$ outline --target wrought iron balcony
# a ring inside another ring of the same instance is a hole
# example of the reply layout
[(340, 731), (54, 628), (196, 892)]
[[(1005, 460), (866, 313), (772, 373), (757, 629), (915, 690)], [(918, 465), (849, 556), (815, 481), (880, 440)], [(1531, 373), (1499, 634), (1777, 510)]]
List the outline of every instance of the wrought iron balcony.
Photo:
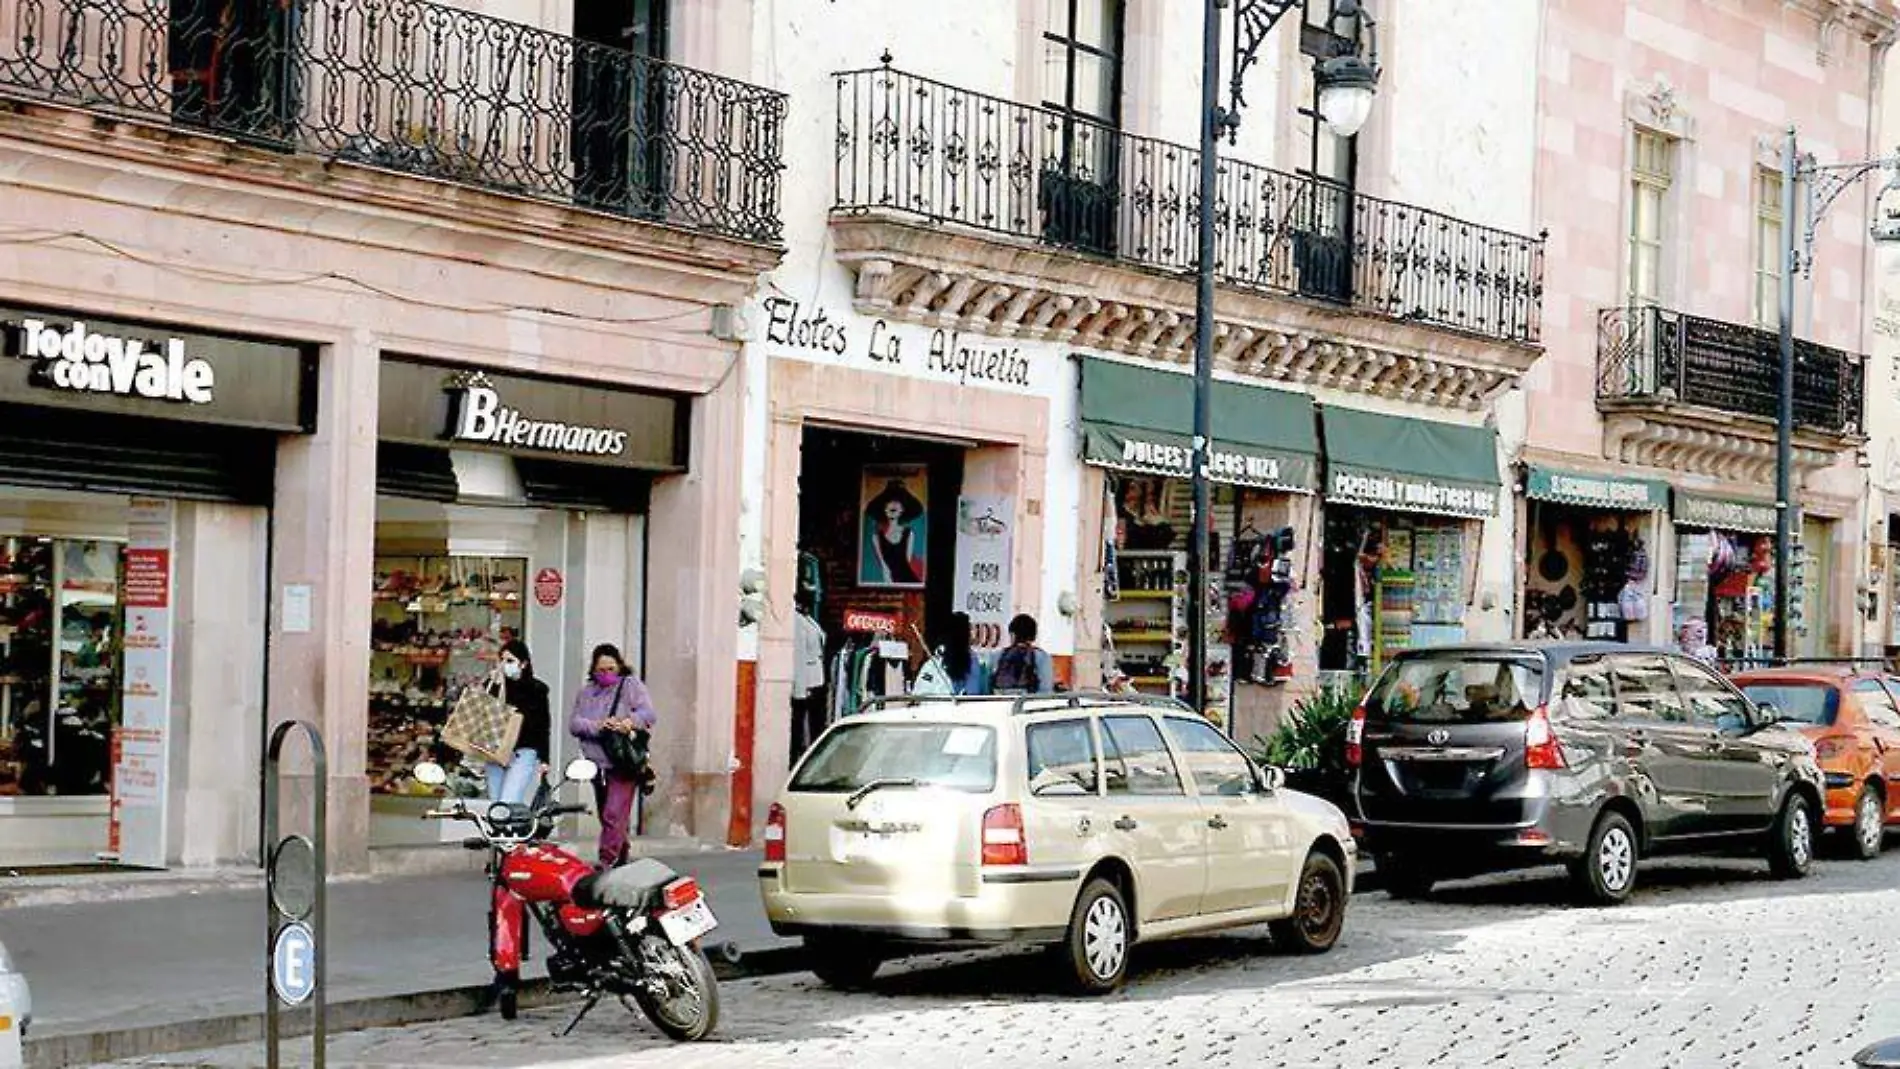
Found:
[[(1597, 394), (1600, 406), (1614, 408), (1632, 405), (1689, 405), (1773, 422), (1778, 416), (1779, 342), (1778, 333), (1653, 307), (1608, 308), (1599, 313)], [(1857, 354), (1796, 339), (1794, 417), (1799, 428), (1831, 437), (1857, 438), (1864, 427), (1865, 361)]]
[(417, 0), (6, 0), (0, 4), (0, 93), (192, 128), (272, 148), (318, 154), (427, 177), (769, 243), (781, 239), (780, 182), (786, 97), (778, 92), (519, 24)]
[[(834, 214), (896, 213), (939, 225), (946, 223), (1171, 272), (1197, 269), (1198, 151), (883, 67), (838, 73)], [(1371, 197), (1318, 180), (1224, 158), (1219, 163), (1217, 278), (1226, 285), (1308, 298), (1520, 344), (1540, 341), (1545, 240), (1494, 229), (1406, 204)]]

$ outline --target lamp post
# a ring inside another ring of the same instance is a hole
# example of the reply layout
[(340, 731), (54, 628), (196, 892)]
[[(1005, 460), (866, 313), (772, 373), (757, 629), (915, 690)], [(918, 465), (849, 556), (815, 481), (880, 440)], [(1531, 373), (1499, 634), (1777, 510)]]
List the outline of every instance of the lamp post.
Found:
[[(1843, 192), (1877, 169), (1891, 173), (1879, 196), (1900, 188), (1900, 154), (1858, 162), (1822, 165), (1800, 152), (1794, 127), (1787, 128), (1782, 157), (1782, 218), (1783, 242), (1778, 316), (1779, 346), (1776, 460), (1776, 535), (1773, 632), (1774, 659), (1785, 663), (1789, 658), (1790, 561), (1795, 534), (1795, 507), (1793, 481), (1793, 453), (1795, 361), (1793, 331), (1795, 272), (1811, 275), (1815, 240), (1819, 222)], [(1875, 243), (1900, 242), (1900, 211), (1890, 211), (1884, 219), (1877, 217), (1870, 227)], [(1796, 218), (1797, 186), (1805, 183), (1808, 195), (1804, 220)]]
[[(1188, 558), (1189, 584), (1189, 696), (1194, 710), (1205, 713), (1209, 581), (1210, 489), (1208, 476), (1216, 277), (1218, 140), (1223, 131), (1232, 139), (1237, 131), (1245, 76), (1274, 28), (1288, 12), (1303, 6), (1303, 0), (1204, 0), (1200, 150), (1198, 179), (1199, 199), (1196, 322), (1194, 341), (1194, 394), (1191, 469), (1192, 505)], [(1316, 65), (1317, 110), (1329, 129), (1339, 137), (1354, 137), (1369, 116), (1378, 77), (1375, 25), (1362, 0), (1331, 0), (1335, 18), (1357, 18), (1373, 44), (1370, 60), (1354, 53), (1323, 58)], [(1234, 7), (1235, 36), (1229, 86), (1230, 104), (1224, 109), (1219, 102), (1221, 11)]]

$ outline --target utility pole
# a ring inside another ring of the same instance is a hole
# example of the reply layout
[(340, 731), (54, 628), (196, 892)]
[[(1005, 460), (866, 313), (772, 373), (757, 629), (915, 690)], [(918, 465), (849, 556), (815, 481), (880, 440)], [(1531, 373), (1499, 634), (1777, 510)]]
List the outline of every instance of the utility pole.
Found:
[(1784, 242), (1779, 298), (1779, 352), (1776, 455), (1776, 530), (1773, 628), (1773, 645), (1775, 660), (1785, 663), (1790, 654), (1789, 633), (1789, 585), (1791, 553), (1795, 529), (1795, 507), (1793, 485), (1793, 449), (1795, 361), (1793, 339), (1794, 274), (1798, 268), (1796, 192), (1800, 177), (1800, 163), (1795, 129), (1791, 125), (1786, 132), (1782, 165), (1781, 213)]

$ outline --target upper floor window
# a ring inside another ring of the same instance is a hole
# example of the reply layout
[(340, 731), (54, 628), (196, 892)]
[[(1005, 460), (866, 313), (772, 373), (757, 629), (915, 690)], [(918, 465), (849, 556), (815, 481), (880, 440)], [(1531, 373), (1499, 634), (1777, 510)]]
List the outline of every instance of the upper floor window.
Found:
[(1356, 166), (1356, 138), (1342, 138), (1332, 133), (1318, 112), (1317, 84), (1314, 75), (1314, 62), (1358, 51), (1359, 20), (1356, 16), (1346, 17), (1336, 14), (1337, 0), (1304, 0), (1300, 44), (1305, 61), (1298, 65), (1301, 80), (1298, 98), (1298, 115), (1301, 155), (1297, 163), (1297, 169), (1348, 192), (1354, 187)]
[(1753, 320), (1758, 327), (1773, 328), (1778, 327), (1780, 310), (1782, 254), (1785, 240), (1783, 209), (1783, 179), (1781, 174), (1768, 168), (1757, 168), (1755, 183), (1756, 217), (1756, 266), (1754, 278)]
[(1629, 264), (1628, 287), (1629, 303), (1635, 307), (1661, 304), (1664, 253), (1667, 225), (1666, 215), (1676, 164), (1676, 142), (1672, 139), (1654, 131), (1639, 129), (1635, 133), (1631, 180), (1631, 209), (1629, 223)]
[(1043, 41), (1044, 60), (1044, 106), (1070, 122), (1110, 128), (1119, 127), (1122, 74), (1122, 0), (1048, 0)]

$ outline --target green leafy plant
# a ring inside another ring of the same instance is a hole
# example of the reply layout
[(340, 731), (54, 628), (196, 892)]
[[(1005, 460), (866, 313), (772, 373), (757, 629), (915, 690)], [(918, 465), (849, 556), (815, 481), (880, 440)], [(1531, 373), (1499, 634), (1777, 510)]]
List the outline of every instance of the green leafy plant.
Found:
[(1344, 781), (1349, 775), (1345, 757), (1346, 734), (1357, 702), (1353, 692), (1342, 688), (1326, 688), (1300, 699), (1273, 733), (1266, 737), (1254, 736), (1253, 745), (1255, 758), (1259, 763)]

